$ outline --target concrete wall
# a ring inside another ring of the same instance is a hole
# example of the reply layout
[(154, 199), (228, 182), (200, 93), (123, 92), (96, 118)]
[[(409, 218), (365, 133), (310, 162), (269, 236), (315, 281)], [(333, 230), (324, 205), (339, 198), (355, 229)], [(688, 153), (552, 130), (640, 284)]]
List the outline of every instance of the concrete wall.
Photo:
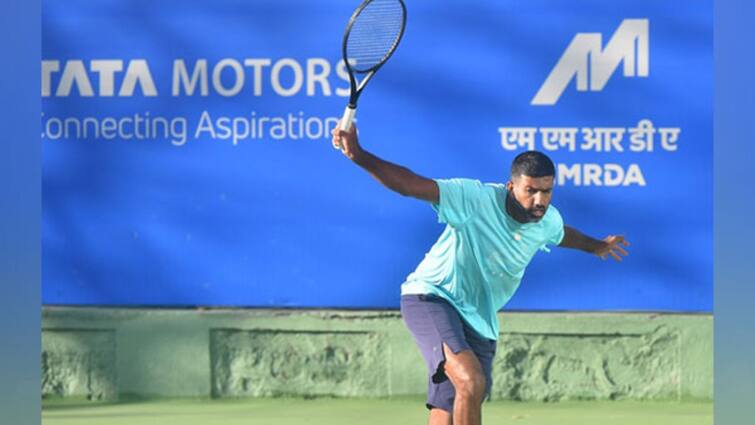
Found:
[[(42, 390), (44, 396), (85, 397), (92, 399), (114, 399), (121, 395), (185, 397), (249, 397), (290, 395), (313, 396), (323, 395), (373, 397), (425, 394), (426, 370), (417, 350), (397, 311), (221, 310), (179, 310), (47, 307), (43, 308), (42, 357)], [(502, 332), (494, 367), (493, 399), (557, 401), (568, 399), (712, 399), (713, 377), (713, 320), (711, 315), (683, 315), (604, 313), (501, 313)]]

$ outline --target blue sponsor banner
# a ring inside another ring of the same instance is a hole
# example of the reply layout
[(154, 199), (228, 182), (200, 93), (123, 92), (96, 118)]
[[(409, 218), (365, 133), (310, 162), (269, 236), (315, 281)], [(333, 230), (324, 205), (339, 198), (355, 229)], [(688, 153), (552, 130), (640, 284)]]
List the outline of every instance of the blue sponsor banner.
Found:
[[(400, 285), (443, 230), (428, 204), (391, 193), (330, 147), (329, 134), (347, 102), (348, 82), (339, 52), (343, 29), (356, 3), (337, 1), (44, 1), (43, 5), (42, 116), (43, 176), (43, 303), (54, 304), (397, 308)], [(505, 183), (512, 158), (531, 147), (546, 152), (558, 166), (554, 202), (568, 223), (592, 235), (624, 234), (632, 243), (630, 256), (620, 264), (561, 248), (535, 257), (508, 309), (711, 311), (712, 299), (712, 1), (630, 1), (450, 1), (408, 3), (407, 32), (397, 52), (363, 92), (357, 117), (363, 147), (428, 177), (466, 177)]]

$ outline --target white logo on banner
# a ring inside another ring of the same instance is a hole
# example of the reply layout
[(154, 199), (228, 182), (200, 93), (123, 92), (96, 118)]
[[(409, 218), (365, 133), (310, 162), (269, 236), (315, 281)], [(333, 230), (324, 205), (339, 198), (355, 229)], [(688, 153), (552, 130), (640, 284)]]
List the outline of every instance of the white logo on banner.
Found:
[(572, 79), (576, 76), (578, 91), (588, 91), (588, 75), (589, 77), (589, 91), (601, 91), (615, 71), (619, 64), (623, 61), (623, 76), (628, 77), (647, 77), (649, 73), (649, 19), (625, 19), (602, 50), (602, 35), (598, 33), (577, 33), (532, 100), (531, 105), (555, 105)]
[[(295, 96), (318, 97), (349, 97), (349, 78), (344, 61), (332, 62), (325, 58), (315, 57), (300, 59), (290, 58), (228, 57), (217, 60), (174, 58), (170, 74), (165, 60), (158, 61), (159, 65), (153, 66), (145, 59), (65, 59), (47, 59), (41, 61), (41, 93), (43, 98), (67, 98), (156, 97), (160, 95), (175, 97), (243, 96), (291, 98)], [(192, 107), (173, 112), (142, 110), (112, 113), (106, 108), (98, 109), (98, 113), (82, 115), (74, 110), (60, 115), (42, 113), (42, 138), (49, 140), (115, 140), (128, 141), (169, 140), (174, 146), (183, 146), (191, 140), (228, 140), (235, 146), (250, 140), (329, 140), (340, 116), (324, 116), (295, 109), (276, 113), (242, 107), (243, 112), (226, 115), (220, 112)], [(153, 78), (152, 67), (161, 68), (155, 76), (163, 78)]]
[[(268, 58), (224, 58), (213, 64), (202, 58), (192, 62), (179, 57), (173, 61), (171, 88), (171, 96), (208, 96), (213, 93), (227, 98), (247, 93), (257, 97), (266, 95), (264, 88), (281, 97), (291, 97), (302, 93), (309, 97), (321, 95), (333, 96), (332, 82), (334, 70), (341, 87), (335, 87), (335, 95), (346, 98), (349, 94), (349, 77), (343, 60), (334, 64), (324, 58), (308, 58), (304, 60), (289, 58), (272, 59)], [(124, 59), (93, 59), (88, 62), (78, 59), (65, 60), (41, 60), (41, 97), (69, 97), (77, 90), (80, 97), (133, 97), (136, 93), (137, 84), (145, 97), (158, 97), (158, 86), (155, 82), (150, 65), (146, 59), (128, 60), (124, 71)], [(91, 82), (99, 80), (99, 85), (95, 86)], [(229, 78), (222, 80), (223, 73)]]

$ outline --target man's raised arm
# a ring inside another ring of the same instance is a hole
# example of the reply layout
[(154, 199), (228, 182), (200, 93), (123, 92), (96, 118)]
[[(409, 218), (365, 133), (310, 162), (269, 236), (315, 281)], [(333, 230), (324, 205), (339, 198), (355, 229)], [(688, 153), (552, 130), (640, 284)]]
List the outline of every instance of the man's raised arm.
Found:
[(333, 133), (333, 146), (341, 150), (343, 154), (369, 173), (378, 181), (388, 188), (400, 194), (435, 203), (439, 202), (439, 189), (436, 181), (421, 176), (404, 167), (391, 163), (380, 158), (363, 149), (359, 144), (355, 125), (348, 131), (340, 131), (337, 126)]
[(564, 225), (564, 236), (559, 246), (564, 247), (578, 249), (598, 256), (602, 259), (606, 259), (609, 254), (617, 261), (621, 261), (621, 255), (625, 256), (629, 254), (621, 245), (625, 247), (631, 245), (626, 241), (622, 235), (610, 235), (602, 240), (595, 239), (582, 233), (576, 229), (572, 227)]

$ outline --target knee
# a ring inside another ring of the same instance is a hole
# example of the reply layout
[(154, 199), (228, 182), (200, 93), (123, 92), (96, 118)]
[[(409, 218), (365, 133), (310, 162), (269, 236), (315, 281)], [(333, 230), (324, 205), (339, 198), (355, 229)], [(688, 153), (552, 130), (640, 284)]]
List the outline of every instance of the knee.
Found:
[(460, 397), (468, 400), (481, 403), (485, 395), (486, 385), (486, 378), (480, 371), (474, 370), (459, 370), (457, 369), (453, 380), (452, 381), (456, 393), (456, 397)]

